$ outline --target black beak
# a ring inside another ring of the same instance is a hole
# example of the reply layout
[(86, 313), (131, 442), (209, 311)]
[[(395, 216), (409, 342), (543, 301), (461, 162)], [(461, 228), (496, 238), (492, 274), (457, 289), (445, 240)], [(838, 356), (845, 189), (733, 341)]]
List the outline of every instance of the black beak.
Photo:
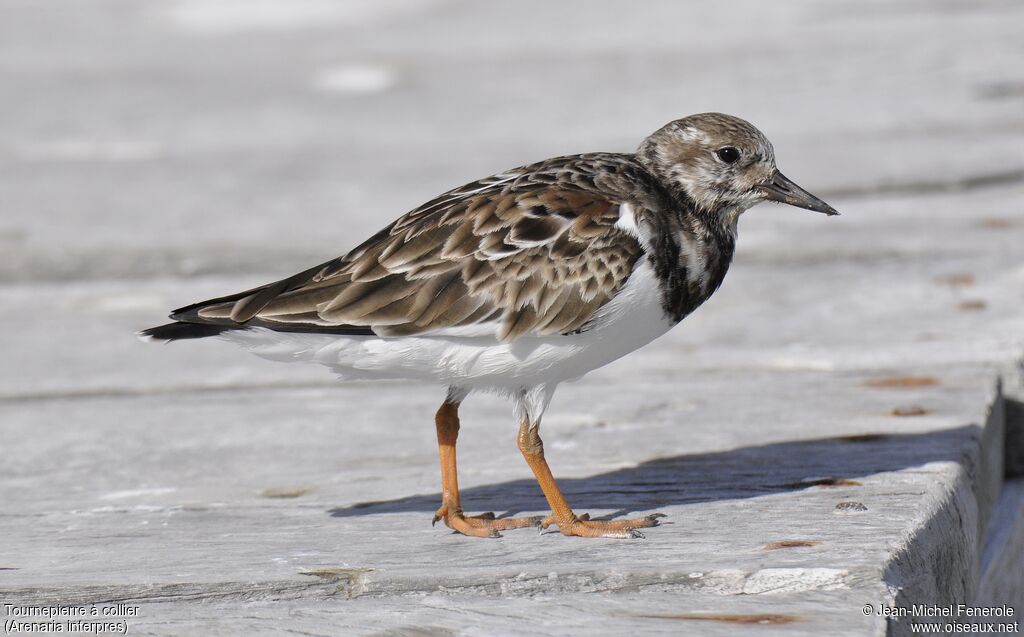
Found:
[(827, 215), (839, 215), (839, 212), (822, 200), (800, 187), (776, 169), (769, 182), (756, 186), (766, 194), (767, 199), (823, 213)]

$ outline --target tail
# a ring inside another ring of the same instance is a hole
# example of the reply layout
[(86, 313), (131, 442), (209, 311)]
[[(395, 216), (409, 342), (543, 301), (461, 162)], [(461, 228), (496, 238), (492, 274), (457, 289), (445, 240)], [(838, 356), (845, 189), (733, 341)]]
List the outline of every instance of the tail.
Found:
[(174, 322), (150, 328), (137, 333), (142, 340), (168, 342), (178, 340), (201, 338), (218, 335), (225, 331), (239, 328), (231, 326), (211, 324), (205, 324), (182, 322)]
[(319, 321), (301, 322), (283, 322), (259, 316), (259, 312), (276, 297), (311, 281), (315, 275), (339, 260), (332, 260), (282, 280), (238, 293), (204, 301), (174, 310), (169, 316), (174, 322), (140, 331), (138, 335), (142, 340), (166, 342), (215, 336), (231, 330), (242, 330), (252, 327), (264, 327), (275, 331), (327, 333), (343, 335), (375, 335), (369, 326), (323, 325)]

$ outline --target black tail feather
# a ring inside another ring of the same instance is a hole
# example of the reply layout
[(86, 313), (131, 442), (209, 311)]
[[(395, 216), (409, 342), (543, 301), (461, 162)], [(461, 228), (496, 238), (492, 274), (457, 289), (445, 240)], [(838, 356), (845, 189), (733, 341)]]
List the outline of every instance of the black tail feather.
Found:
[(169, 342), (177, 340), (201, 338), (217, 335), (231, 329), (238, 329), (231, 326), (180, 322), (174, 322), (144, 330), (138, 333), (140, 337)]
[(324, 326), (309, 324), (282, 325), (267, 321), (256, 319), (243, 324), (232, 324), (228, 325), (179, 321), (151, 328), (138, 332), (138, 336), (142, 338), (168, 342), (178, 340), (202, 338), (218, 335), (227, 331), (257, 327), (270, 329), (274, 331), (292, 333), (312, 333), (331, 334), (349, 336), (376, 336), (371, 328), (366, 326), (352, 326), (348, 325)]

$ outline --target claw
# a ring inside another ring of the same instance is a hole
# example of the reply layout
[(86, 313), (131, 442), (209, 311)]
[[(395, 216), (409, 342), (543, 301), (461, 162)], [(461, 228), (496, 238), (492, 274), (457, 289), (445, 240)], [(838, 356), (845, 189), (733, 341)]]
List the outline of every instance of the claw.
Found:
[(489, 512), (477, 515), (465, 515), (460, 508), (447, 505), (438, 509), (432, 521), (432, 525), (444, 520), (445, 525), (460, 534), (477, 537), (488, 537), (495, 538), (502, 537), (500, 531), (505, 530), (535, 526), (540, 518), (536, 516), (525, 518), (498, 518), (493, 512)]
[(557, 526), (564, 535), (591, 537), (600, 537), (626, 539), (640, 539), (646, 537), (636, 528), (641, 527), (647, 528), (659, 525), (659, 518), (667, 517), (662, 513), (651, 514), (638, 519), (616, 520), (593, 520), (589, 514), (583, 513), (578, 516), (574, 516), (564, 524), (560, 524), (553, 514), (542, 521), (541, 528), (545, 529), (553, 525)]

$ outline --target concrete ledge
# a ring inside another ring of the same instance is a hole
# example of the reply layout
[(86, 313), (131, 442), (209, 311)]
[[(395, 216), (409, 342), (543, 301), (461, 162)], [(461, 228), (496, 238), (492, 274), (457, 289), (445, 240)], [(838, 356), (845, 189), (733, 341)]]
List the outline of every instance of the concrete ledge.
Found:
[[(1024, 581), (1020, 575), (1024, 566), (1024, 511), (1020, 480), (1004, 481), (1004, 458), (1008, 455), (1006, 430), (1017, 426), (1017, 422), (1007, 424), (1007, 399), (1000, 392), (991, 406), (988, 419), (981, 430), (964, 449), (956, 479), (943, 496), (928, 503), (931, 510), (924, 517), (925, 523), (913, 532), (885, 570), (885, 582), (894, 592), (893, 605), (911, 612), (915, 606), (955, 606), (969, 600), (978, 607), (1009, 606), (1015, 608), (1014, 617), (1019, 619), (1024, 599)], [(910, 623), (921, 619), (890, 618), (889, 635), (913, 635)]]
[[(717, 378), (690, 377), (685, 384), (712, 400), (690, 414), (695, 424), (680, 431), (676, 412), (642, 411), (671, 390), (655, 374), (637, 368), (634, 389), (636, 415), (591, 402), (595, 420), (551, 419), (552, 462), (568, 469), (562, 483), (574, 505), (599, 514), (665, 510), (672, 524), (650, 531), (645, 542), (584, 542), (525, 530), (488, 542), (452, 536), (427, 524), (439, 494), (394, 497), (435, 481), (429, 427), (361, 431), (356, 445), (345, 431), (329, 432), (321, 414), (342, 412), (367, 389), (260, 390), (260, 411), (239, 422), (226, 416), (256, 396), (243, 389), (179, 395), (173, 407), (165, 396), (72, 399), (75, 414), (94, 425), (71, 440), (34, 441), (14, 451), (16, 483), (37, 485), (8, 504), (0, 522), (2, 601), (19, 605), (142, 604), (134, 629), (159, 633), (166, 624), (212, 629), (218, 615), (235, 616), (244, 608), (285, 608), (334, 622), (344, 603), (346, 627), (365, 629), (385, 607), (448, 630), (468, 628), (474, 613), (454, 615), (434, 605), (524, 612), (549, 599), (579, 626), (597, 630), (612, 621), (686, 625), (701, 635), (707, 622), (731, 627), (728, 634), (758, 634), (768, 621), (787, 634), (902, 634), (907, 624), (861, 614), (863, 604), (893, 607), (1013, 599), (1020, 548), (1015, 486), (1004, 491), (999, 502), (1006, 404), (991, 371), (848, 375), (843, 379), (791, 372), (737, 379), (726, 390), (743, 394), (772, 381), (776, 408), (788, 401), (785, 388), (828, 398), (802, 401), (792, 426), (836, 416), (836, 405), (849, 404), (869, 413), (909, 400), (946, 414), (918, 420), (913, 433), (884, 433), (867, 422), (831, 420), (829, 438), (787, 439), (711, 452), (719, 437), (705, 437), (722, 418), (751, 423), (764, 408), (756, 401), (747, 407), (712, 398), (725, 389)], [(506, 514), (543, 511), (544, 503), (533, 483), (518, 466), (512, 443), (497, 453), (480, 426), (504, 412), (501, 402), (480, 401), (467, 413), (463, 452), (466, 506), (478, 508), (501, 503)], [(432, 393), (382, 385), (372, 391), (380, 405), (398, 405), (400, 394), (409, 413), (429, 413)], [(564, 388), (568, 405), (609, 392), (600, 378)], [(633, 466), (619, 464), (656, 437), (667, 455)], [(378, 481), (380, 457), (390, 448), (400, 454), (387, 482)], [(91, 450), (88, 463), (68, 466), (68, 445)], [(24, 554), (34, 535), (48, 538), (45, 551)], [(157, 434), (164, 452), (140, 432), (155, 428), (176, 434)], [(575, 473), (596, 462), (607, 463), (604, 473)], [(571, 457), (585, 448), (589, 459), (577, 467)], [(104, 467), (119, 466), (117, 481), (109, 482)], [(745, 434), (750, 438), (779, 433), (766, 429)], [(544, 623), (527, 623), (531, 631), (545, 633)], [(292, 458), (301, 458), (306, 469), (297, 472)], [(358, 416), (372, 427), (374, 413)], [(50, 407), (35, 407), (45, 421)], [(672, 453), (678, 447), (709, 451)], [(134, 423), (128, 414), (150, 414)], [(935, 384), (907, 381), (933, 377)], [(35, 476), (48, 476), (45, 490)]]

